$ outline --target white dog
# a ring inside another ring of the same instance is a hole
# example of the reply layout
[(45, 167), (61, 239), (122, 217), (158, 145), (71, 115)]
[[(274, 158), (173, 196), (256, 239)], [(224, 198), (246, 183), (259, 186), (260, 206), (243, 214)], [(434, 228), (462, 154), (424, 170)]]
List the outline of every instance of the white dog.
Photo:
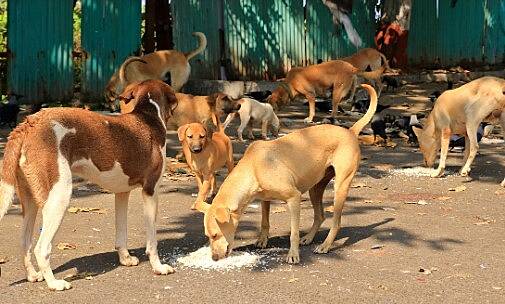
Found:
[(268, 139), (267, 134), (268, 124), (272, 126), (271, 130), (273, 136), (277, 137), (280, 123), (271, 105), (267, 103), (262, 103), (250, 98), (241, 98), (235, 102), (234, 110), (238, 112), (233, 112), (228, 115), (224, 123), (224, 130), (238, 113), (240, 117), (241, 123), (237, 130), (239, 140), (243, 141), (242, 133), (247, 126), (248, 128), (248, 136), (250, 139), (254, 139), (252, 132), (252, 121), (261, 121), (262, 127), (261, 135), (263, 139)]

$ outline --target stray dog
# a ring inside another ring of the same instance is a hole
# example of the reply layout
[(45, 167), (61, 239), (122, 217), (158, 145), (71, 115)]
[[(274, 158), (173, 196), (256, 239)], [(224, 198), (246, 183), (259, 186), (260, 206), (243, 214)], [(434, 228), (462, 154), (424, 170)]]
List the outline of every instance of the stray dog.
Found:
[(262, 103), (250, 98), (243, 98), (235, 102), (237, 111), (229, 114), (228, 115), (223, 125), (225, 130), (229, 124), (235, 117), (237, 113), (239, 114), (241, 123), (237, 130), (239, 140), (243, 142), (243, 132), (247, 126), (249, 139), (253, 140), (254, 138), (251, 126), (253, 121), (261, 122), (261, 133), (264, 140), (268, 139), (267, 133), (269, 124), (271, 125), (272, 135), (277, 138), (280, 124), (278, 118), (275, 114), (271, 105), (267, 103)]
[(217, 132), (210, 132), (209, 128), (200, 123), (192, 123), (181, 126), (178, 130), (178, 136), (179, 140), (182, 144), (183, 150), (187, 163), (195, 174), (198, 183), (199, 191), (196, 200), (191, 209), (195, 210), (197, 206), (205, 201), (210, 193), (214, 196), (217, 190), (215, 176), (215, 172), (226, 165), (228, 170), (228, 175), (233, 169), (234, 165), (232, 144), (229, 138), (224, 132), (222, 127), (215, 116), (214, 117), (219, 128)]
[[(269, 201), (274, 200), (286, 201), (289, 208), (291, 220), (290, 250), (287, 256), (287, 263), (300, 263), (299, 248), (300, 243), (304, 245), (310, 244), (324, 219), (322, 199), (325, 188), (334, 177), (335, 201), (331, 228), (325, 241), (315, 249), (315, 253), (327, 253), (331, 246), (339, 230), (342, 211), (351, 182), (358, 168), (360, 159), (360, 149), (357, 136), (372, 117), (376, 109), (377, 96), (373, 87), (363, 84), (373, 98), (368, 112), (349, 129), (327, 124), (310, 127), (295, 131), (281, 138), (271, 141), (257, 141), (250, 145), (237, 165), (221, 186), (211, 205), (206, 203), (199, 206), (199, 210), (205, 213), (204, 219), (205, 233), (209, 239), (213, 260), (218, 260), (227, 256), (232, 250), (235, 234), (241, 215), (253, 199), (262, 199), (262, 216), (261, 233), (256, 244), (260, 247), (266, 247), (269, 233)], [(299, 232), (301, 195), (307, 191), (309, 192), (314, 211), (314, 221), (309, 233), (300, 240)]]
[(325, 92), (329, 89), (333, 89), (332, 96), (332, 118), (335, 119), (339, 103), (356, 84), (357, 76), (362, 76), (368, 79), (377, 79), (382, 74), (386, 67), (385, 65), (374, 71), (368, 72), (361, 72), (359, 69), (348, 62), (340, 60), (334, 60), (318, 64), (309, 66), (302, 68), (297, 67), (290, 70), (285, 78), (285, 82), (281, 82), (268, 99), (268, 102), (276, 109), (282, 105), (287, 104), (297, 96), (302, 95), (308, 100), (309, 106), (309, 116), (303, 120), (307, 123), (312, 123), (315, 115), (315, 99), (317, 95)]
[[(175, 95), (179, 104), (175, 109), (172, 116), (167, 123), (167, 130), (176, 130), (183, 125), (195, 122), (201, 123), (205, 125), (209, 122), (214, 120), (212, 115), (216, 115), (218, 119), (225, 113), (230, 113), (235, 105), (233, 99), (229, 96), (223, 93), (216, 93), (209, 96), (196, 96), (188, 94), (176, 93)], [(127, 103), (120, 101), (120, 109), (123, 114), (132, 112), (136, 105), (136, 100), (132, 100)], [(130, 86), (135, 86), (135, 84), (131, 84)]]
[(386, 84), (386, 90), (390, 90), (391, 87), (395, 92), (400, 86), (400, 84), (398, 80), (394, 77), (387, 75), (383, 76), (382, 77), (382, 82)]
[[(141, 83), (120, 97), (128, 100), (133, 96), (139, 100), (132, 113), (116, 116), (105, 116), (87, 110), (74, 108), (59, 108), (45, 109), (28, 117), (11, 132), (5, 150), (0, 188), (0, 219), (5, 215), (17, 193), (23, 208), (22, 244), (24, 265), (27, 273), (27, 281), (34, 282), (45, 279), (49, 288), (53, 290), (63, 290), (71, 288), (70, 282), (55, 279), (50, 264), (51, 243), (60, 225), (69, 205), (72, 192), (72, 176), (77, 175), (115, 193), (116, 223), (116, 245), (121, 265), (132, 266), (139, 264), (138, 258), (130, 255), (127, 249), (127, 211), (129, 192), (136, 188), (142, 188), (147, 236), (146, 251), (155, 274), (168, 274), (174, 271), (169, 265), (161, 263), (158, 255), (155, 224), (158, 202), (158, 188), (165, 168), (166, 132), (165, 126), (177, 103), (174, 92), (168, 85), (158, 80), (149, 80)], [(42, 209), (42, 229), (34, 251), (40, 270), (36, 271), (31, 261), (32, 237), (38, 208)]]
[(374, 140), (374, 144), (376, 141), (376, 136), (379, 135), (386, 143), (387, 141), (386, 127), (386, 123), (381, 113), (376, 112), (372, 118), (371, 123), (371, 127), (373, 132)]
[(425, 164), (429, 167), (433, 166), (438, 152), (441, 148), (440, 161), (437, 169), (431, 177), (443, 177), (451, 135), (456, 134), (465, 136), (465, 142), (464, 165), (459, 173), (463, 176), (467, 176), (471, 169), (471, 165), (477, 153), (478, 148), (477, 131), (482, 121), (495, 123), (499, 120), (505, 130), (505, 80), (494, 77), (482, 77), (455, 89), (446, 91), (440, 95), (423, 128), (412, 127), (418, 139), (420, 148), (423, 155)]
[[(378, 97), (380, 96), (383, 88), (383, 84), (381, 80), (382, 73), (389, 68), (388, 62), (386, 58), (382, 53), (377, 50), (373, 48), (363, 48), (358, 51), (352, 55), (347, 57), (342, 58), (341, 60), (351, 63), (355, 67), (361, 72), (368, 72), (378, 70), (384, 67), (381, 73), (378, 74), (374, 77), (368, 79), (372, 85), (376, 88)], [(351, 92), (351, 97), (348, 99), (351, 101), (353, 100), (355, 92), (357, 85), (355, 84)]]
[(191, 34), (198, 38), (199, 44), (197, 48), (187, 53), (183, 53), (176, 50), (166, 50), (158, 51), (139, 57), (131, 57), (126, 60), (115, 74), (111, 78), (105, 89), (105, 96), (108, 101), (112, 102), (116, 100), (118, 96), (129, 83), (138, 82), (151, 79), (167, 80), (167, 74), (169, 74), (170, 84), (176, 92), (180, 91), (183, 85), (188, 81), (191, 69), (188, 61), (205, 50), (207, 43), (205, 35), (200, 32), (195, 32)]

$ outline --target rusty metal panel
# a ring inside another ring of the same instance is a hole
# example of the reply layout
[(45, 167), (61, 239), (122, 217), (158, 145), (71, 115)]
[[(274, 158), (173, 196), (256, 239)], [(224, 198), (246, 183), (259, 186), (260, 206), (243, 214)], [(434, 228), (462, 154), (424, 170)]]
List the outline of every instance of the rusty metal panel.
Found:
[(112, 75), (127, 57), (139, 53), (140, 47), (141, 5), (141, 0), (82, 0), (82, 20), (81, 27), (82, 29), (81, 42), (85, 59), (84, 60), (82, 74), (82, 86), (81, 90), (85, 100), (103, 100), (103, 90)]
[(72, 17), (73, 1), (69, 0), (17, 0), (8, 2), (8, 47), (11, 55), (9, 60), (8, 81), (10, 89), (14, 92), (26, 96), (20, 101), (26, 103), (54, 101), (62, 101), (70, 99), (72, 95), (73, 76), (72, 55)]
[(305, 61), (305, 48), (304, 9), (302, 1), (273, 0), (269, 1), (241, 0), (226, 0), (224, 8), (225, 25), (226, 55), (229, 60), (228, 72), (233, 79), (271, 79), (282, 76), (293, 66), (302, 66)]
[[(351, 44), (343, 26), (339, 25), (337, 26), (333, 23), (332, 16), (328, 8), (323, 4), (321, 0), (307, 0), (307, 29), (306, 44), (308, 64), (315, 64), (319, 58), (324, 61), (341, 58), (350, 55), (358, 50), (355, 46)], [(350, 18), (354, 27), (361, 37), (363, 44), (360, 48), (370, 47), (374, 47), (374, 36), (376, 28), (375, 17), (375, 10), (376, 1), (358, 0), (354, 0), (352, 12)]]
[(220, 0), (172, 0), (171, 4), (173, 20), (173, 29), (174, 49), (185, 52), (189, 52), (197, 47), (197, 39), (190, 34), (196, 31), (205, 33), (207, 39), (207, 47), (204, 52), (190, 59), (191, 71), (190, 79), (218, 79), (220, 62), (219, 32)]

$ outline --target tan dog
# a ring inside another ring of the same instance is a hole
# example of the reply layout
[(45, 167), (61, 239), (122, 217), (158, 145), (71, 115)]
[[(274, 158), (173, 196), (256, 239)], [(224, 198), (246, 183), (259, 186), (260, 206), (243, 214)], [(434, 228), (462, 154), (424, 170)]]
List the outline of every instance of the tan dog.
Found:
[(301, 240), (301, 244), (310, 244), (324, 219), (322, 200), (324, 190), (329, 181), (334, 178), (335, 197), (334, 202), (334, 212), (331, 229), (324, 243), (314, 250), (318, 253), (327, 253), (339, 230), (342, 210), (350, 184), (358, 168), (360, 159), (360, 150), (357, 136), (365, 125), (370, 121), (377, 107), (377, 95), (370, 85), (361, 85), (367, 89), (371, 97), (370, 107), (366, 114), (349, 129), (327, 124), (310, 127), (295, 131), (279, 139), (271, 141), (257, 141), (250, 145), (243, 157), (221, 186), (212, 204), (201, 204), (199, 210), (205, 213), (204, 222), (205, 234), (209, 237), (213, 260), (217, 260), (226, 257), (231, 251), (240, 216), (252, 200), (257, 199), (263, 200), (261, 233), (257, 245), (264, 248), (267, 244), (269, 231), (269, 200), (278, 200), (287, 201), (291, 219), (291, 244), (287, 259), (287, 263), (299, 263), (299, 229), (301, 196), (308, 190), (314, 210), (314, 222), (308, 234)]
[(478, 151), (477, 130), (481, 121), (494, 122), (500, 121), (502, 126), (505, 130), (505, 84), (505, 80), (494, 77), (482, 77), (453, 90), (448, 90), (439, 96), (423, 128), (412, 127), (414, 132), (418, 138), (420, 149), (423, 154), (425, 164), (429, 167), (433, 166), (438, 152), (441, 148), (440, 161), (437, 169), (431, 177), (439, 177), (443, 175), (448, 151), (451, 134), (465, 135), (465, 142), (464, 165), (460, 172), (462, 176), (467, 176), (471, 169), (471, 165)]
[[(196, 96), (188, 94), (176, 93), (176, 97), (178, 101), (178, 105), (174, 111), (172, 116), (167, 123), (167, 130), (176, 130), (180, 127), (186, 124), (196, 122), (206, 124), (211, 121), (214, 121), (213, 114), (219, 118), (225, 112), (230, 112), (234, 101), (227, 95), (223, 93), (218, 93), (208, 96)], [(136, 104), (136, 100), (133, 100), (128, 103), (121, 101), (120, 104), (121, 113), (130, 113)], [(135, 86), (134, 84), (129, 86)], [(125, 91), (128, 91), (128, 87)]]
[(195, 210), (197, 206), (205, 201), (209, 194), (215, 195), (217, 189), (216, 185), (215, 172), (226, 165), (229, 173), (233, 170), (234, 165), (232, 144), (230, 140), (219, 123), (220, 122), (216, 122), (219, 128), (218, 132), (210, 132), (202, 123), (192, 123), (181, 126), (178, 130), (178, 137), (182, 144), (183, 150), (187, 163), (195, 174), (198, 183), (199, 191), (196, 200), (191, 209)]
[(115, 74), (111, 78), (105, 89), (105, 96), (108, 101), (114, 101), (127, 85), (133, 82), (138, 82), (150, 79), (157, 79), (167, 81), (167, 73), (170, 73), (170, 79), (172, 88), (177, 92), (181, 89), (184, 84), (188, 81), (191, 69), (188, 61), (205, 50), (207, 43), (205, 35), (200, 32), (195, 32), (191, 34), (198, 38), (199, 44), (197, 48), (189, 53), (185, 53), (175, 50), (165, 50), (153, 52), (140, 57), (131, 57), (126, 60)]
[[(381, 69), (384, 65), (385, 69), (389, 69), (388, 61), (384, 55), (377, 50), (372, 48), (365, 48), (358, 51), (354, 54), (350, 56), (342, 58), (341, 60), (351, 63), (355, 67), (361, 72), (366, 72), (368, 69), (372, 71)], [(380, 96), (383, 88), (383, 84), (381, 80), (382, 73), (379, 73), (376, 78), (372, 78), (368, 79), (371, 83), (377, 90), (377, 95)], [(357, 85), (355, 84), (352, 89), (350, 98), (348, 99), (352, 101), (354, 97)]]
[(224, 130), (230, 124), (238, 112), (241, 123), (237, 130), (238, 137), (240, 141), (243, 141), (243, 132), (247, 126), (249, 139), (253, 140), (254, 138), (251, 126), (253, 122), (261, 122), (261, 133), (264, 140), (268, 139), (267, 133), (269, 124), (271, 127), (272, 135), (276, 137), (278, 136), (280, 122), (271, 105), (267, 103), (262, 103), (251, 98), (242, 98), (234, 102), (233, 108), (239, 108), (235, 112), (229, 113), (223, 125)]
[[(132, 113), (118, 116), (105, 116), (87, 110), (72, 108), (57, 108), (45, 109), (29, 117), (12, 132), (6, 145), (0, 189), (0, 217), (4, 217), (17, 192), (24, 211), (22, 235), (23, 258), (28, 281), (35, 282), (45, 279), (49, 288), (53, 290), (65, 290), (71, 287), (69, 282), (55, 279), (50, 264), (51, 243), (60, 225), (69, 205), (72, 192), (72, 176), (77, 175), (99, 185), (115, 194), (116, 222), (116, 246), (121, 264), (127, 266), (137, 265), (139, 260), (128, 253), (127, 246), (127, 209), (129, 193), (136, 188), (141, 188), (144, 201), (144, 214), (146, 222), (147, 240), (146, 251), (153, 269), (156, 274), (168, 274), (174, 271), (169, 265), (161, 263), (158, 256), (155, 224), (158, 201), (158, 187), (165, 168), (166, 132), (165, 125), (177, 103), (173, 90), (166, 84), (158, 80), (149, 80), (139, 84), (132, 93), (139, 100)], [(40, 270), (36, 271), (31, 261), (32, 236), (38, 208), (42, 209), (42, 230), (34, 251)]]
[(334, 60), (315, 65), (311, 65), (303, 68), (294, 68), (289, 71), (285, 79), (285, 83), (281, 83), (272, 93), (268, 100), (276, 109), (283, 104), (287, 104), (297, 96), (302, 95), (308, 100), (309, 106), (309, 115), (304, 121), (308, 123), (312, 122), (315, 115), (315, 100), (316, 96), (323, 94), (328, 90), (332, 88), (332, 117), (335, 117), (340, 100), (345, 97), (356, 81), (357, 75), (362, 76), (368, 79), (375, 79), (381, 75), (385, 69), (385, 65), (377, 70), (370, 72), (362, 72), (351, 64), (345, 61), (339, 60)]

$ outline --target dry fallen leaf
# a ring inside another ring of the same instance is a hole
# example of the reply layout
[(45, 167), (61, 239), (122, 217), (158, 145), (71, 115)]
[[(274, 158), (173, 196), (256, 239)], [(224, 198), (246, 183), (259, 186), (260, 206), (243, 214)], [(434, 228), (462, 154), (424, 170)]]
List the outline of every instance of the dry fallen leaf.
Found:
[(359, 182), (351, 184), (351, 186), (349, 187), (354, 188), (367, 188), (365, 187), (372, 188), (370, 187), (364, 183), (362, 182)]
[(384, 164), (380, 163), (382, 164), (375, 164), (371, 166), (372, 168), (383, 171), (387, 171), (392, 169), (395, 167), (391, 164)]
[(291, 283), (295, 282), (299, 280), (298, 278), (292, 278), (287, 282)]
[(104, 214), (106, 210), (94, 207), (71, 207), (66, 210), (70, 213), (80, 213), (78, 212), (88, 213), (86, 212), (93, 213)]
[(60, 250), (73, 250), (77, 248), (78, 247), (74, 244), (63, 242), (61, 242), (57, 244), (57, 248)]
[(468, 188), (465, 187), (467, 186), (462, 185), (458, 186), (454, 188), (449, 188), (449, 191), (460, 192), (464, 191)]
[(371, 249), (374, 250), (381, 249), (385, 246), (381, 244), (376, 244), (372, 246)]
[(386, 147), (393, 148), (394, 148), (398, 145), (396, 143), (392, 141), (388, 141), (386, 144)]
[(443, 201), (449, 200), (453, 197), (447, 196), (439, 196), (441, 197), (437, 197), (436, 200)]
[(4, 257), (0, 257), (0, 264), (3, 264), (8, 262), (8, 258)]
[(332, 204), (331, 206), (325, 207), (324, 210), (325, 212), (329, 212), (333, 213), (334, 211), (334, 207)]
[(408, 204), (424, 205), (427, 205), (428, 203), (424, 200), (420, 200), (418, 201), (408, 201), (403, 203)]
[(499, 189), (495, 191), (494, 194), (497, 195), (504, 195), (505, 193), (505, 189)]

